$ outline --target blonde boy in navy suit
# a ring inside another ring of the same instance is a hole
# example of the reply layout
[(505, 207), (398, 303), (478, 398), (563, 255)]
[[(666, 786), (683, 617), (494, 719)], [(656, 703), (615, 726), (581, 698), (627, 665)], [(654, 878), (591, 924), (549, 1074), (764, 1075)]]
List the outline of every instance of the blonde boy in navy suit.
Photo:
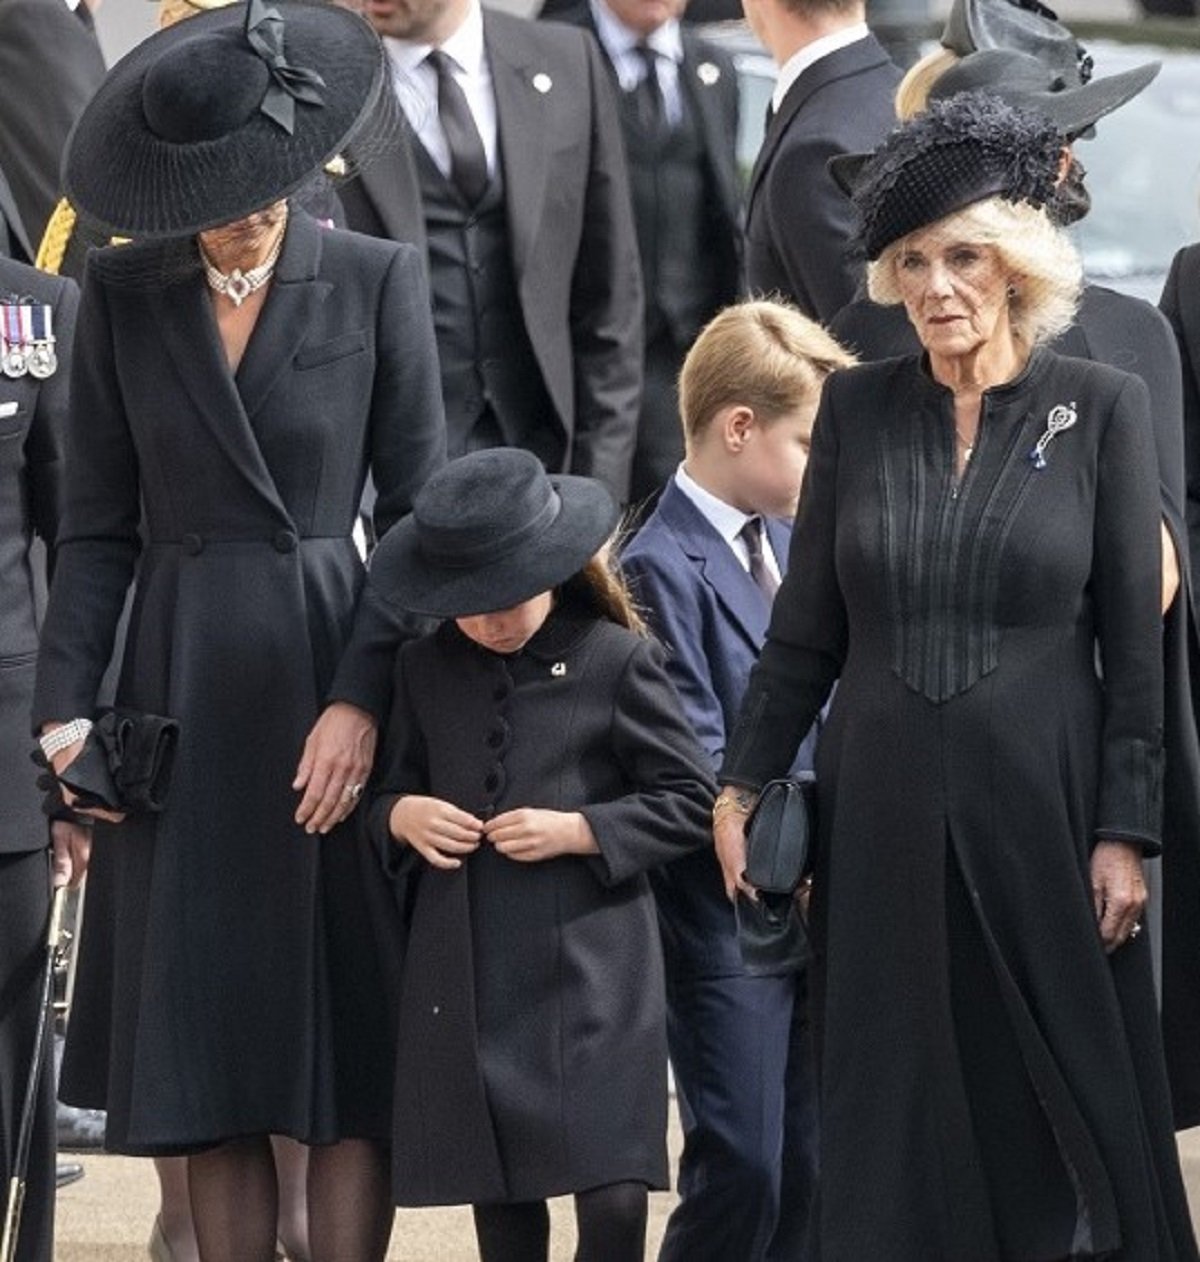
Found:
[[(687, 456), (623, 556), (622, 565), (668, 655), (668, 669), (699, 739), (717, 767), (765, 633), (774, 590), (788, 563), (787, 550), (821, 386), (830, 371), (854, 361), (823, 329), (786, 304), (758, 300), (728, 307), (704, 328), (683, 365), (679, 390)], [(681, 1201), (668, 1224), (659, 1262), (768, 1262), (801, 1260), (816, 1171), (816, 1116), (802, 978), (795, 975), (750, 976), (741, 963), (733, 912), (712, 850), (686, 858), (654, 875), (667, 967), (670, 1047), (686, 1138), (678, 1176)], [(795, 769), (810, 769), (814, 736), (809, 733)]]

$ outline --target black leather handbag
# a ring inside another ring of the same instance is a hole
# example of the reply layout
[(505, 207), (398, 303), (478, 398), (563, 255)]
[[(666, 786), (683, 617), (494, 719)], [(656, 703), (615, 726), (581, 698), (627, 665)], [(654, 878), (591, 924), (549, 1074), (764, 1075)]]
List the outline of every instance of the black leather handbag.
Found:
[(735, 906), (739, 944), (746, 971), (753, 975), (776, 975), (798, 971), (804, 967), (812, 954), (807, 929), (796, 892), (811, 873), (815, 842), (815, 784), (812, 780), (778, 779), (765, 784), (746, 823), (746, 881), (759, 891), (756, 901), (739, 892)]

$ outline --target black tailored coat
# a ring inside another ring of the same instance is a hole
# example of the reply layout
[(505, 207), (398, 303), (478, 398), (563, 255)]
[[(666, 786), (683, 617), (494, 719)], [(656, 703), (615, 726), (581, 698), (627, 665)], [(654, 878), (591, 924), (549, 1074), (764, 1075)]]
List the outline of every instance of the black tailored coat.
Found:
[[(43, 562), (52, 558), (61, 508), (62, 456), (67, 414), (67, 369), (78, 301), (76, 286), (0, 257), (0, 305), (22, 300), (51, 306), (61, 368), (48, 379), (0, 377), (0, 786), (0, 1040), (0, 1186), (8, 1188), (16, 1157), (17, 1134), (41, 1006), (40, 969), (50, 897), (45, 850), (49, 838), (30, 759), (29, 711), (33, 694)], [(17, 1262), (50, 1262), (53, 1253), (54, 1159), (53, 1073), (48, 1056), (34, 1117)], [(45, 551), (32, 547), (36, 536)]]
[(30, 550), (36, 535), (52, 557), (62, 507), (63, 455), (67, 418), (68, 367), (79, 298), (75, 284), (0, 258), (0, 305), (22, 300), (51, 306), (60, 367), (49, 379), (0, 377), (0, 781), (7, 787), (0, 795), (0, 854), (44, 848), (48, 836), (30, 755), (29, 715), (33, 697), (38, 642), (39, 598), (44, 594)]
[[(370, 821), (373, 835), (393, 873), (409, 927), (400, 1009), (393, 1158), (394, 1196), (400, 1205), (534, 1200), (626, 1180), (666, 1187), (666, 1049), (663, 969), (654, 903), (645, 871), (710, 842), (711, 778), (652, 643), (586, 611), (563, 605), (517, 655), (498, 656), (469, 641), (452, 622), (401, 650), (395, 677), (395, 702)], [(398, 792), (431, 793), (484, 817), (525, 805), (585, 814), (601, 854), (526, 864), (505, 859), (485, 844), (455, 872), (436, 871), (389, 839), (388, 816)]]
[(0, 109), (0, 166), (8, 176), (28, 237), (35, 243), (40, 240), (58, 197), (61, 156), (71, 127), (105, 76), (105, 64), (85, 0), (75, 12), (62, 0), (0, 0), (0, 84), (4, 85)]
[[(1200, 671), (1193, 522), (1200, 518), (1185, 491), (1184, 400), (1190, 387), (1187, 371), (1181, 373), (1180, 350), (1187, 359), (1186, 337), (1176, 346), (1169, 323), (1150, 303), (1091, 283), (1084, 288), (1075, 322), (1051, 344), (1057, 352), (1111, 365), (1141, 377), (1149, 390), (1151, 422), (1157, 459), (1163, 519), (1175, 543), (1181, 566), (1181, 590), (1164, 619), (1164, 798), (1161, 906), (1151, 909), (1160, 926), (1152, 940), (1159, 946), (1164, 1036), (1178, 1128), (1200, 1124), (1200, 972), (1200, 743), (1197, 734)], [(918, 352), (919, 344), (903, 309), (859, 299), (845, 307), (831, 323), (831, 331), (862, 359), (873, 360)], [(1200, 426), (1200, 410), (1192, 409), (1195, 426)], [(1187, 484), (1200, 487), (1200, 474)], [(1200, 348), (1200, 331), (1193, 342)]]
[(780, 295), (793, 301), (809, 317), (826, 322), (854, 296), (862, 269), (845, 251), (854, 229), (853, 205), (827, 172), (827, 160), (836, 154), (873, 151), (895, 125), (893, 98), (901, 73), (873, 34), (823, 57), (799, 76), (770, 120), (749, 184), (745, 223), (746, 283), (752, 296)]
[[(642, 380), (642, 294), (639, 261), (617, 111), (601, 56), (593, 41), (562, 25), (536, 22), (485, 8), (484, 35), (493, 81), (511, 255), (525, 324), (562, 436), (562, 472), (598, 477), (622, 501), (627, 496)], [(426, 233), (410, 129), (402, 124), (393, 149), (374, 158), (357, 179), (339, 190), (351, 229), (426, 248)]]
[[(781, 771), (836, 676), (839, 682), (817, 754), (820, 835), (812, 918), (820, 956), (811, 972), (820, 1045), (821, 1199), (816, 1257), (823, 1262), (952, 1262), (1095, 1255), (1131, 1262), (1197, 1258), (1174, 1143), (1146, 934), (1106, 957), (1095, 924), (1087, 862), (1097, 837), (1114, 837), (1157, 850), (1161, 756), (1160, 502), (1144, 384), (1129, 374), (1039, 350), (1016, 380), (985, 392), (975, 455), (956, 484), (952, 396), (909, 357), (836, 373), (824, 393), (792, 548), (805, 563), (789, 567), (720, 779), (754, 785)], [(1048, 444), (1042, 469), (1030, 457), (1053, 407), (1071, 403), (1078, 420)]]
[[(1177, 1124), (1180, 1128), (1200, 1124), (1200, 966), (1200, 951), (1193, 937), (1200, 929), (1200, 826), (1191, 833), (1192, 847), (1181, 847), (1171, 886), (1164, 885), (1165, 912), (1192, 930), (1192, 937), (1181, 936), (1177, 949), (1165, 942), (1163, 977), (1163, 1020)], [(1172, 262), (1160, 305), (1175, 334), (1182, 362), (1184, 457), (1179, 470), (1184, 484), (1184, 507), (1189, 564), (1185, 574), (1186, 592), (1190, 600), (1191, 630), (1187, 643), (1191, 688), (1180, 691), (1194, 722), (1200, 711), (1200, 598), (1196, 592), (1200, 567), (1200, 300), (1200, 248), (1192, 245), (1180, 251)]]
[(117, 1151), (159, 1152), (198, 1147), (232, 1135), (278, 1132), (313, 1142), (386, 1132), (387, 1024), (379, 1020), (373, 944), (361, 939), (371, 888), (352, 827), (315, 839), (293, 823), (298, 796), (290, 787), (305, 737), (323, 706), (335, 698), (383, 714), (397, 635), (381, 608), (359, 598), (364, 574), (351, 534), (368, 465), (378, 486), (377, 520), (382, 528), (398, 518), (444, 454), (444, 432), (427, 295), (415, 251), (321, 228), (294, 210), (272, 285), (236, 377), (227, 370), (204, 277), (196, 269), (156, 290), (145, 287), (153, 244), (121, 246), (92, 256), (81, 309), (68, 452), (67, 504), (38, 670), (35, 722), (91, 714), (127, 586), (138, 580), (117, 695), (118, 704), (178, 719), (182, 728), (166, 810), (96, 831), (92, 873), (111, 894), (111, 915), (87, 918), (64, 1074), (64, 1096), (108, 1111), (107, 1144)]

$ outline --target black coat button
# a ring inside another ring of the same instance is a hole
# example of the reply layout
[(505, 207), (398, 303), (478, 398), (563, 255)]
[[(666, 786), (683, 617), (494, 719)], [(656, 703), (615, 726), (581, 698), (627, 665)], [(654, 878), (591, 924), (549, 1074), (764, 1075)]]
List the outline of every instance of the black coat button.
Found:
[(499, 776), (497, 772), (493, 771), (487, 774), (484, 781), (485, 790), (490, 794), (495, 792), (499, 786)]
[(487, 737), (487, 743), (490, 748), (494, 749), (498, 749), (503, 742), (504, 738), (503, 732), (498, 730), (492, 730)]
[(510, 694), (510, 687), (506, 684), (501, 684), (496, 686), (493, 693), (493, 697), (496, 702), (503, 702), (507, 700)]
[(181, 545), (185, 553), (193, 556), (198, 555), (203, 551), (204, 543), (200, 535), (193, 533), (186, 533), (181, 540)]
[(274, 548), (280, 553), (286, 554), (295, 551), (297, 544), (297, 537), (293, 531), (286, 529), (281, 529), (274, 535), (273, 544)]

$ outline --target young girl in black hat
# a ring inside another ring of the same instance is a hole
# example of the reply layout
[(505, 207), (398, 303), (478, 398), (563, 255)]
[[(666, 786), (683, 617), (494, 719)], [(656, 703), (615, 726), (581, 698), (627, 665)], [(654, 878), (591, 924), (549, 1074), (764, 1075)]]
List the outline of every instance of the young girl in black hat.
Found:
[(623, 590), (598, 555), (618, 514), (603, 486), (582, 477), (549, 477), (529, 452), (499, 448), (467, 455), (429, 480), (409, 517), (381, 541), (371, 572), (372, 585), (395, 606), (447, 619), (431, 635), (405, 645), (397, 658), (391, 719), (369, 826), (395, 882), (409, 933), (399, 999), (393, 1192), (401, 1206), (472, 1202), (483, 1262), (530, 1262), (548, 1255), (548, 1196), (575, 1193), (581, 1262), (642, 1262), (648, 1189), (667, 1186), (664, 999), (658, 928), (645, 871), (704, 844), (712, 793), (709, 774), (658, 658)]

